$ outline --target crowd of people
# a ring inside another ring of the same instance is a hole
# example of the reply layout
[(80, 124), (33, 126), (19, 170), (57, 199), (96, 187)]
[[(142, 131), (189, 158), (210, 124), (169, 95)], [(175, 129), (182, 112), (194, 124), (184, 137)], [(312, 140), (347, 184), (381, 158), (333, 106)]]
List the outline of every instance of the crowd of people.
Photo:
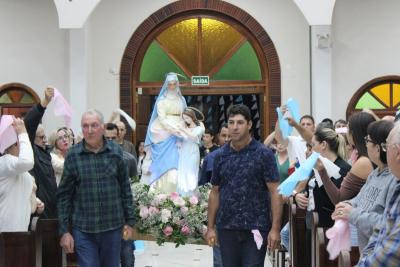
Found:
[[(250, 109), (244, 105), (232, 105), (228, 111), (226, 120), (217, 133), (205, 128), (194, 109), (188, 108), (180, 92), (177, 77), (172, 75), (166, 81), (155, 106), (146, 139), (133, 144), (125, 139), (126, 125), (114, 117), (107, 122), (98, 110), (88, 110), (81, 117), (82, 139), (67, 127), (60, 127), (46, 138), (45, 130), (40, 123), (48, 105), (54, 97), (54, 88), (47, 88), (41, 102), (32, 107), (23, 119), (2, 115), (0, 129), (0, 232), (27, 231), (31, 216), (59, 219), (60, 246), (68, 253), (75, 252), (80, 266), (134, 266), (133, 248), (131, 239), (134, 234), (135, 215), (130, 184), (134, 180), (149, 184), (154, 188), (168, 192), (179, 190), (184, 195), (190, 194), (194, 188), (208, 183), (212, 185), (208, 206), (208, 223), (205, 239), (213, 249), (215, 267), (264, 266), (267, 249), (273, 250), (282, 246), (289, 250), (289, 224), (281, 225), (284, 204), (289, 199), (279, 194), (278, 186), (302, 165), (314, 151), (321, 155), (310, 175), (296, 185), (291, 196), (299, 208), (306, 210), (306, 243), (307, 258), (311, 258), (311, 218), (313, 211), (319, 214), (319, 226), (330, 228), (338, 220), (345, 220), (350, 224), (352, 245), (359, 247), (361, 256), (357, 266), (400, 266), (400, 218), (399, 214), (400, 204), (400, 125), (395, 116), (387, 116), (380, 120), (370, 110), (352, 114), (347, 121), (326, 119), (317, 124), (312, 116), (305, 115), (298, 121), (288, 115), (285, 119), (300, 135), (284, 136), (278, 121), (273, 131), (262, 144), (251, 136), (252, 122)], [(327, 162), (337, 167), (338, 175), (327, 174)], [(280, 109), (285, 115), (290, 113), (283, 105)]]

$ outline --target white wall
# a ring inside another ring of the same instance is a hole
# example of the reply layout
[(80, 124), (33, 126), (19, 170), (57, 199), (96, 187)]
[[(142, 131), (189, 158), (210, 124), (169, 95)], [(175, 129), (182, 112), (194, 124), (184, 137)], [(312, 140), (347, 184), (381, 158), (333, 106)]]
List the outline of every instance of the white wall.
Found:
[(378, 1), (374, 0), (337, 0), (333, 16), (333, 21), (332, 28), (333, 38), (332, 57), (333, 55), (332, 67), (333, 93), (332, 98), (333, 118), (344, 118), (347, 106), (353, 94), (365, 83), (374, 78), (387, 75), (400, 74), (400, 22), (399, 17), (400, 1), (396, 0), (382, 0)]
[[(110, 69), (118, 73), (123, 53), (129, 39), (140, 24), (153, 13), (171, 2), (170, 0), (102, 0), (93, 12), (82, 30), (59, 30), (56, 9), (52, 0), (0, 0), (0, 31), (2, 40), (8, 40), (0, 42), (0, 84), (15, 81), (25, 83), (33, 88), (42, 96), (44, 87), (49, 84), (58, 87), (70, 102), (75, 112), (73, 124), (76, 131), (81, 111), (88, 108), (98, 108), (107, 118), (119, 105), (119, 76), (110, 73)], [(231, 3), (245, 10), (261, 24), (274, 42), (281, 64), (282, 97), (283, 103), (291, 96), (301, 103), (302, 114), (310, 112), (309, 27), (305, 18), (292, 0), (230, 0)], [(62, 124), (62, 121), (47, 113), (44, 121), (48, 129), (53, 129)]]
[[(330, 100), (332, 96), (331, 80), (332, 68), (332, 50), (329, 43), (331, 31), (329, 25), (311, 26), (311, 59), (312, 65), (312, 114), (317, 122), (319, 122), (325, 118), (332, 118), (332, 106)], [(327, 37), (328, 41), (324, 43), (318, 39), (322, 37), (323, 38)]]
[[(154, 0), (150, 1), (140, 0), (133, 1), (129, 0), (102, 0), (90, 17), (90, 43), (92, 72), (90, 80), (88, 107), (96, 107), (104, 112), (107, 117), (119, 104), (119, 83), (118, 76), (114, 76), (108, 72), (110, 68), (118, 70), (125, 47), (129, 39), (136, 29), (146, 18), (159, 9), (172, 1), (164, 0)], [(248, 0), (244, 1), (238, 0), (230, 0), (231, 3), (245, 10), (259, 22), (270, 36), (274, 43), (280, 59), (282, 75), (282, 98), (284, 102), (290, 97), (295, 97), (301, 104), (302, 112), (308, 113), (310, 109), (309, 54), (309, 43), (308, 24), (300, 11), (292, 0)]]
[[(1, 36), (0, 49), (0, 84), (12, 82), (18, 82), (23, 83), (33, 88), (41, 98), (47, 85), (57, 86), (64, 95), (69, 96), (68, 73), (68, 38), (67, 31), (58, 29), (58, 21), (56, 9), (52, 1), (48, 0), (33, 1), (29, 0), (0, 0), (0, 32)], [(44, 124), (47, 129), (53, 129), (61, 125), (52, 114), (52, 107), (50, 106), (48, 111), (44, 118)]]

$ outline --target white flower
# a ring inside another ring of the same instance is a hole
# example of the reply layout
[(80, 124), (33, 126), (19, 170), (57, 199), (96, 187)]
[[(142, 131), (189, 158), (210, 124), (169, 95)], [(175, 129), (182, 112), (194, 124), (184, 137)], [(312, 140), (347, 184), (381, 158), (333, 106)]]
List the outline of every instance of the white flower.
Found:
[(173, 202), (176, 206), (181, 207), (185, 206), (186, 202), (185, 201), (182, 197), (177, 197), (177, 198), (173, 200)]
[(168, 222), (169, 218), (171, 218), (171, 210), (167, 209), (162, 209), (161, 212), (161, 221), (164, 223)]

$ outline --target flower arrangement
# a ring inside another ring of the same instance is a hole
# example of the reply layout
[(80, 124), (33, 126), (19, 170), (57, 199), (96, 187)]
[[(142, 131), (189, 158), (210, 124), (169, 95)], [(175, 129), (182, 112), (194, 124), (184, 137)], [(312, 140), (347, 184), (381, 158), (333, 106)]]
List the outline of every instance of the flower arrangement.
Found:
[(208, 184), (197, 188), (195, 192), (190, 196), (182, 196), (175, 192), (170, 194), (164, 194), (152, 189), (147, 185), (140, 183), (133, 183), (132, 189), (136, 214), (136, 229), (138, 233), (152, 235), (156, 240), (158, 245), (168, 242), (173, 242), (177, 247), (186, 243), (202, 243), (204, 235), (207, 229), (207, 218), (208, 198), (211, 186)]

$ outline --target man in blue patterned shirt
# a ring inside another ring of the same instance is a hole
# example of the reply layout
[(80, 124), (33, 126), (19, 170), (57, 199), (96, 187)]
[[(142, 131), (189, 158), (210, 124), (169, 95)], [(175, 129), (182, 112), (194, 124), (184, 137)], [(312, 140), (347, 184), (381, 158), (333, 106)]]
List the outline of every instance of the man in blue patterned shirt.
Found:
[(384, 215), (380, 224), (380, 229), (378, 228), (374, 229), (374, 232), (369, 241), (368, 245), (363, 250), (360, 261), (358, 262), (357, 266), (380, 267), (395, 267), (400, 266), (400, 125), (398, 122), (389, 135), (386, 142), (381, 144), (381, 149), (387, 152), (387, 161), (390, 170), (398, 179), (395, 191), (387, 207), (385, 208)]
[(123, 152), (120, 146), (113, 141), (109, 141), (104, 138), (104, 120), (101, 113), (91, 109), (83, 114), (81, 124), (84, 140), (70, 149), (65, 160), (63, 174), (57, 193), (58, 201), (59, 232), (62, 237), (60, 243), (66, 253), (71, 253), (75, 250), (78, 260), (79, 266), (84, 267), (100, 266), (109, 267), (119, 267), (122, 229), (125, 237), (132, 236), (133, 232), (134, 218), (133, 202), (127, 170), (123, 157)]
[[(281, 198), (277, 191), (279, 183), (279, 176), (273, 152), (251, 137), (250, 132), (252, 126), (250, 109), (243, 105), (235, 105), (228, 110), (228, 126), (231, 142), (220, 148), (215, 156), (213, 174), (211, 181), (213, 186), (209, 198), (207, 240), (210, 246), (215, 246), (217, 233), (221, 251), (223, 266), (236, 267), (246, 266), (263, 267), (267, 248), (272, 249), (278, 248), (280, 241), (280, 223), (282, 211)], [(272, 211), (272, 223), (271, 220), (271, 209)]]

